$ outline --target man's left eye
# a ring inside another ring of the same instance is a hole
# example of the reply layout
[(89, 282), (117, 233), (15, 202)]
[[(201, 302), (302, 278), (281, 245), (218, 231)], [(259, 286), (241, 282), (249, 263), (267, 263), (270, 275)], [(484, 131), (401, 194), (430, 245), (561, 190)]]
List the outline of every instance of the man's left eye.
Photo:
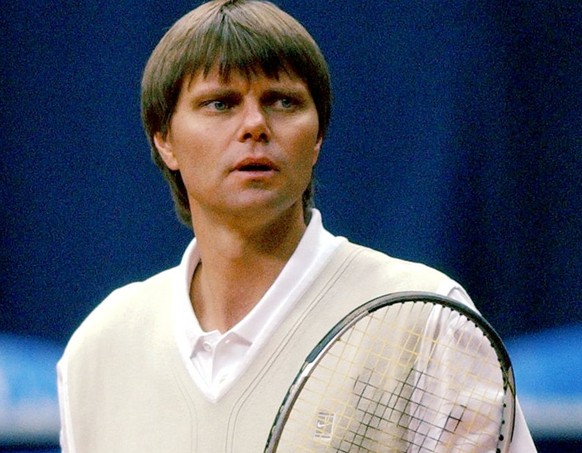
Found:
[(219, 100), (215, 100), (214, 102), (213, 100), (210, 104), (215, 110), (222, 111), (227, 109), (228, 108), (228, 104), (226, 102)]
[(290, 109), (294, 107), (295, 107), (296, 103), (293, 99), (289, 98), (279, 98), (275, 103), (275, 105), (283, 109)]

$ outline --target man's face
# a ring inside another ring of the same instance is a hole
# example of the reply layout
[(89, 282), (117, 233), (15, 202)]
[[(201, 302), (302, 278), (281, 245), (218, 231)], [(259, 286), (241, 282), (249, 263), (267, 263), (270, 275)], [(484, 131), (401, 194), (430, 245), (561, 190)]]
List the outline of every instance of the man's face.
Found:
[(302, 195), (310, 181), (313, 167), (316, 162), (321, 145), (317, 110), (306, 84), (298, 78), (282, 71), (277, 79), (259, 75), (248, 78), (238, 73), (232, 73), (227, 81), (223, 80), (215, 68), (205, 78), (201, 72), (185, 80), (167, 134), (156, 133), (154, 140), (162, 158), (171, 170), (179, 170), (186, 187), (193, 219), (201, 215), (241, 217), (280, 215), (287, 211), (302, 215)]

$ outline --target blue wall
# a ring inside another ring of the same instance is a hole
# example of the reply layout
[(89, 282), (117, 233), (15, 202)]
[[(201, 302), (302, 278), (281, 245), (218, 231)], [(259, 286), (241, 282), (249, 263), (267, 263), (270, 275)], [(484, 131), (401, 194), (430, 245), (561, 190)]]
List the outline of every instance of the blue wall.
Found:
[[(423, 261), (445, 271), (461, 282), (504, 337), (582, 320), (581, 222), (582, 168), (582, 8), (569, 1), (491, 2), (409, 0), (386, 2), (283, 0), (276, 2), (307, 25), (329, 59), (334, 85), (335, 107), (330, 133), (317, 170), (319, 185), (317, 202), (330, 231), (397, 256)], [(2, 63), (0, 67), (1, 173), (0, 331), (30, 334), (64, 342), (87, 313), (116, 286), (148, 276), (178, 262), (191, 233), (176, 221), (168, 190), (153, 164), (139, 120), (139, 87), (141, 71), (151, 50), (167, 28), (196, 3), (188, 1), (5, 1), (0, 19)]]

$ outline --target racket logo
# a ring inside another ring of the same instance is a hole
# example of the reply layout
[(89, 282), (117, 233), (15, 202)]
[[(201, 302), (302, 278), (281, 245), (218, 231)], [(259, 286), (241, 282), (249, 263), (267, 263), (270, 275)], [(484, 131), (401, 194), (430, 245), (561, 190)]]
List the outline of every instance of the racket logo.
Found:
[(331, 441), (333, 433), (334, 424), (335, 418), (335, 414), (327, 411), (319, 411), (316, 416), (314, 440), (318, 441), (327, 442)]

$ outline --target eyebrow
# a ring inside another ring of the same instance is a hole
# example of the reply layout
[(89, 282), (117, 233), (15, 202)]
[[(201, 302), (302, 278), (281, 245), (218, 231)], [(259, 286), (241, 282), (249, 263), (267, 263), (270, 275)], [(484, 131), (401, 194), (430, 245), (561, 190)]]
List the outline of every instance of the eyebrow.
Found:
[(223, 97), (229, 97), (234, 96), (239, 94), (238, 90), (232, 88), (220, 86), (212, 87), (214, 86), (208, 86), (210, 87), (205, 87), (196, 91), (192, 91), (192, 95), (196, 97), (212, 96)]
[[(304, 98), (309, 96), (309, 90), (305, 87), (293, 84), (292, 86), (282, 84), (271, 87), (267, 87), (261, 94), (261, 97), (269, 97), (282, 95), (299, 98)], [(199, 97), (213, 96), (220, 97), (234, 97), (240, 95), (240, 89), (232, 88), (227, 85), (209, 85), (201, 88), (190, 90), (191, 96), (198, 98)]]
[(269, 88), (262, 93), (262, 97), (287, 96), (295, 98), (302, 99), (309, 97), (309, 90), (303, 88), (295, 87), (291, 87), (282, 86), (278, 87)]

